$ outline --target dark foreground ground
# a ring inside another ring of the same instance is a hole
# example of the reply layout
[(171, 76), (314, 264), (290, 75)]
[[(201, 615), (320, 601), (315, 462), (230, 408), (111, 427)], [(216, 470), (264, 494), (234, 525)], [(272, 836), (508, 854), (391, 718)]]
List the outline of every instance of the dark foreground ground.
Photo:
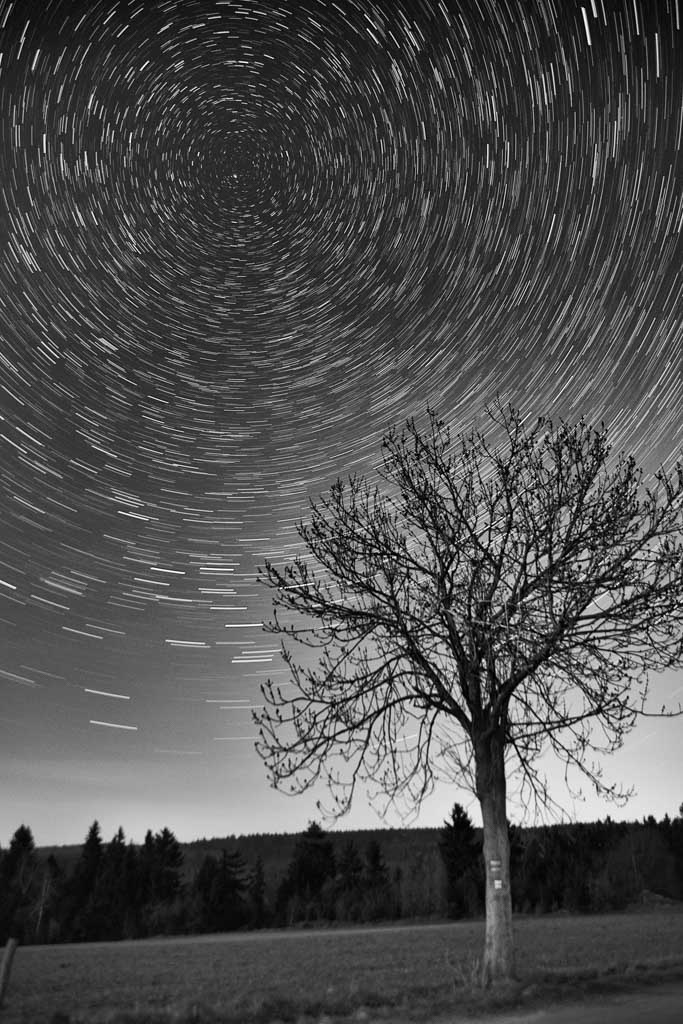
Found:
[[(606, 996), (588, 996), (580, 1002), (572, 1002), (559, 1006), (503, 1012), (493, 1016), (479, 1017), (477, 1024), (649, 1024), (680, 1024), (683, 1019), (683, 982), (667, 983), (645, 990), (632, 990)], [(456, 1024), (453, 1016), (435, 1020), (431, 1024)]]
[(619, 915), (519, 918), (514, 924), (520, 984), (498, 993), (481, 995), (473, 984), (483, 941), (483, 922), (399, 925), (386, 927), (257, 932), (110, 943), (18, 948), (1, 1017), (3, 1024), (270, 1024), (275, 1021), (299, 1024), (345, 1021), (418, 1021), (448, 1024), (473, 1018), (520, 1024), (610, 1024), (646, 1021), (683, 1021), (683, 913), (677, 906), (665, 910)]

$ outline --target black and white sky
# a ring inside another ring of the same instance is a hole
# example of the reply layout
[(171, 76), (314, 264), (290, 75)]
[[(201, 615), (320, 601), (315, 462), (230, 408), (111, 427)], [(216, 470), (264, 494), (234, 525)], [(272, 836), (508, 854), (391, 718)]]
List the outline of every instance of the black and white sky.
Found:
[[(631, 450), (649, 471), (672, 464), (683, 448), (683, 37), (681, 0), (282, 0), (0, 0), (0, 843), (25, 821), (41, 843), (80, 841), (96, 816), (107, 836), (121, 823), (132, 839), (167, 824), (181, 838), (303, 828), (315, 812), (314, 798), (290, 799), (270, 791), (254, 746), (250, 711), (265, 676), (287, 680), (276, 638), (261, 631), (271, 597), (254, 579), (257, 565), (297, 553), (296, 521), (337, 476), (372, 470), (386, 428), (432, 405), (456, 430), (467, 429), (497, 393), (527, 414), (606, 421), (615, 447)], [(675, 813), (681, 800), (680, 721), (644, 724), (605, 769), (640, 791), (621, 816)], [(450, 787), (427, 801), (419, 823), (438, 825), (458, 798), (478, 817), (472, 799)], [(616, 812), (592, 798), (567, 810), (585, 820)], [(378, 824), (362, 795), (346, 826)], [(681, 673), (655, 679), (656, 694), (682, 692)], [(558, 772), (555, 796), (567, 803)]]

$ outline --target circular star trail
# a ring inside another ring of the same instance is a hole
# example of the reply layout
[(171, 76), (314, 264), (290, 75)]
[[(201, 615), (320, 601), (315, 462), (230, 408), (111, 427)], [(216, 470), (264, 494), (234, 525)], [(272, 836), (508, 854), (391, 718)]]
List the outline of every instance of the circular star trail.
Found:
[(655, 466), (681, 451), (683, 34), (681, 0), (537, 0), (262, 2), (255, 0), (0, 0), (0, 462), (0, 614), (3, 639), (0, 676), (7, 750), (91, 758), (102, 743), (135, 757), (207, 752), (216, 738), (238, 758), (252, 731), (248, 711), (263, 675), (283, 671), (272, 639), (260, 631), (268, 599), (255, 582), (256, 565), (296, 553), (295, 521), (335, 477), (374, 465), (385, 429), (430, 405), (462, 429), (498, 393), (529, 415), (587, 416), (610, 424), (613, 441)]

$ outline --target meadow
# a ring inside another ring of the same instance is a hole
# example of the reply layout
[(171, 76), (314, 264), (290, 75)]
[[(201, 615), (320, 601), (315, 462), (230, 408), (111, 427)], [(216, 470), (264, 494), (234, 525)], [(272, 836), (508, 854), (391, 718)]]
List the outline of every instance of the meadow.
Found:
[[(84, 1024), (210, 1021), (243, 1024), (248, 1022), (340, 1020), (423, 1020), (448, 1011), (492, 1009), (491, 996), (483, 1004), (471, 987), (472, 973), (483, 944), (483, 921), (450, 923), (276, 931), (151, 939), (127, 942), (24, 947), (18, 948), (2, 1013), (3, 1024)], [(498, 996), (501, 1005), (512, 1005), (521, 999), (546, 1001), (615, 984), (629, 984), (683, 975), (683, 911), (677, 906), (663, 910), (593, 916), (520, 917), (514, 921), (520, 986)]]

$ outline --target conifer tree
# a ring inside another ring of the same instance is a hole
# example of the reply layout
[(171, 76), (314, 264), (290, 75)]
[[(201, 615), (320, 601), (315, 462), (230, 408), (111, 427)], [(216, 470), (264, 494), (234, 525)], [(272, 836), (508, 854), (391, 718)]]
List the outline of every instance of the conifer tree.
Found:
[(0, 861), (0, 941), (4, 942), (12, 936), (20, 941), (27, 941), (30, 935), (31, 928), (28, 920), (31, 892), (35, 882), (37, 867), (34, 839), (30, 828), (22, 824), (16, 830), (11, 839), (9, 848)]
[(247, 891), (249, 914), (249, 925), (254, 928), (262, 928), (266, 921), (266, 911), (265, 896), (266, 886), (263, 862), (261, 857), (257, 856), (253, 869), (249, 877)]
[(312, 821), (297, 841), (287, 873), (278, 890), (277, 905), (281, 917), (288, 923), (301, 919), (310, 920), (331, 915), (332, 893), (328, 905), (324, 905), (323, 891), (326, 881), (333, 881), (335, 876), (335, 858), (333, 844), (327, 835), (317, 823)]
[(457, 802), (453, 805), (450, 820), (445, 821), (439, 840), (439, 850), (445, 867), (447, 886), (447, 905), (449, 917), (457, 918), (471, 914), (476, 910), (478, 893), (479, 866), (481, 855), (481, 843), (478, 839), (473, 825), (465, 809)]
[(86, 941), (91, 938), (91, 923), (89, 919), (89, 904), (94, 891), (102, 857), (103, 847), (99, 823), (95, 820), (89, 830), (68, 886), (68, 908), (66, 916), (66, 929), (72, 940), (79, 941)]

